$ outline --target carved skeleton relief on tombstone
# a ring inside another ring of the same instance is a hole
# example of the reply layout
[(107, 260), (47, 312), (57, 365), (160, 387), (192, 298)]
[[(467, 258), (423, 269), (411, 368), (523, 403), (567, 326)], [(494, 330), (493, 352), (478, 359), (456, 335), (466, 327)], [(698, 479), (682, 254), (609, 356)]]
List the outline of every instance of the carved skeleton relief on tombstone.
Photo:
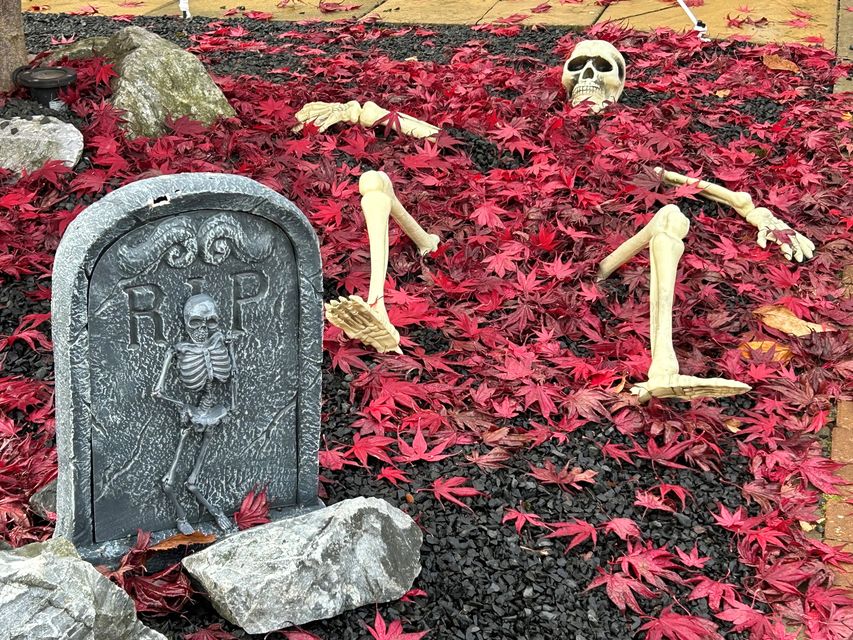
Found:
[(321, 505), (317, 497), (322, 310), (319, 245), (307, 219), (286, 199), (246, 178), (211, 173), (145, 179), (113, 192), (81, 214), (62, 239), (54, 273), (54, 331), (57, 367), (57, 434), (60, 463), (57, 533), (75, 541), (83, 556), (108, 562), (141, 529), (154, 532), (154, 540), (178, 532), (231, 530), (230, 518), (249, 490), (266, 487), (273, 515)]
[[(195, 530), (187, 521), (186, 512), (175, 491), (178, 475), (178, 467), (191, 435), (200, 434), (201, 441), (194, 459), (193, 468), (185, 483), (186, 488), (214, 519), (220, 529), (227, 531), (232, 528), (231, 522), (218, 505), (211, 503), (198, 487), (197, 482), (204, 467), (205, 457), (216, 428), (227, 423), (228, 415), (236, 406), (236, 365), (232, 348), (234, 337), (229, 333), (224, 336), (219, 326), (219, 311), (210, 295), (202, 293), (190, 297), (184, 306), (183, 319), (190, 342), (178, 342), (167, 351), (159, 378), (152, 392), (153, 397), (171, 402), (178, 406), (181, 425), (181, 434), (176, 453), (168, 473), (162, 478), (163, 489), (175, 509), (177, 529), (186, 535)], [(173, 363), (176, 367), (179, 381), (185, 391), (195, 396), (190, 402), (169, 395), (165, 388)], [(218, 386), (227, 386), (230, 397), (226, 404), (218, 402), (215, 394)]]
[(597, 113), (610, 103), (617, 102), (624, 89), (626, 74), (625, 60), (621, 54), (611, 43), (601, 40), (587, 40), (578, 43), (563, 68), (562, 83), (574, 107), (585, 101), (589, 101), (591, 111)]

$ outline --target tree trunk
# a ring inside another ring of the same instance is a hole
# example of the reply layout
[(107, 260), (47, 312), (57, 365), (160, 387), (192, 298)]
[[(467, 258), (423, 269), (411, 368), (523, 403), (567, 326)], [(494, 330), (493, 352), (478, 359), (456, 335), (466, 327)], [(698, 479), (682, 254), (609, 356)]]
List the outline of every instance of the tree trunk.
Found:
[(7, 91), (13, 88), (11, 77), (12, 72), (19, 67), (28, 63), (28, 58), (26, 49), (20, 0), (0, 0), (0, 91)]

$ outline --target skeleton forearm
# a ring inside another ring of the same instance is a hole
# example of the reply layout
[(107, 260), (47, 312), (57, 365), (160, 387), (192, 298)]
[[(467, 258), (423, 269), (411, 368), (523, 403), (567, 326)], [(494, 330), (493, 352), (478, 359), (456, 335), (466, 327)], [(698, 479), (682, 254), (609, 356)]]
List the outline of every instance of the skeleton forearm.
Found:
[[(337, 123), (357, 124), (370, 128), (387, 119), (393, 113), (371, 101), (365, 102), (363, 106), (355, 100), (345, 103), (310, 102), (304, 105), (295, 115), (300, 124), (294, 127), (292, 131), (299, 132), (307, 122), (311, 122), (322, 132)], [(396, 119), (399, 123), (400, 133), (417, 138), (431, 138), (436, 136), (441, 129), (404, 113), (396, 113)]]
[(758, 243), (763, 249), (769, 241), (779, 245), (787, 260), (794, 259), (799, 262), (813, 256), (815, 246), (809, 239), (794, 231), (768, 209), (755, 206), (749, 194), (744, 192), (735, 192), (716, 184), (656, 167), (655, 171), (665, 183), (678, 186), (688, 184), (697, 186), (700, 195), (706, 198), (729, 206), (759, 231)]

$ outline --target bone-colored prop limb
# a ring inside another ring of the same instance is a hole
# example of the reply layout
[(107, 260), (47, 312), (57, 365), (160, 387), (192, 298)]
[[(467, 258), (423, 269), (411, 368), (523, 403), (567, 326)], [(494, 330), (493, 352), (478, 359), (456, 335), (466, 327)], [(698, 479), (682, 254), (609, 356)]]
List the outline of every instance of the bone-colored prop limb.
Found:
[[(359, 124), (365, 127), (373, 127), (391, 112), (370, 101), (361, 106), (356, 100), (345, 103), (312, 102), (304, 105), (295, 115), (300, 124), (294, 127), (291, 131), (300, 132), (305, 123), (312, 122), (317, 128), (322, 133), (335, 124), (343, 122), (351, 124)], [(433, 138), (439, 133), (440, 129), (430, 124), (403, 113), (397, 113), (401, 133), (417, 138)]]
[(364, 195), (361, 202), (369, 238), (371, 272), (367, 302), (358, 296), (343, 297), (326, 304), (326, 315), (329, 321), (343, 330), (349, 338), (356, 339), (381, 352), (394, 351), (401, 354), (399, 346), (399, 334), (388, 318), (384, 303), (384, 286), (388, 262), (388, 227), (391, 208), (391, 198), (383, 193), (375, 191)]
[(740, 215), (759, 231), (757, 242), (761, 248), (766, 248), (768, 240), (778, 245), (786, 259), (799, 262), (813, 257), (815, 246), (813, 242), (793, 230), (766, 208), (760, 207), (756, 208), (750, 195), (744, 192), (735, 192), (713, 183), (656, 167), (654, 171), (666, 183), (676, 186), (688, 184), (695, 185), (701, 190), (700, 195), (710, 200), (731, 206)]
[[(430, 138), (434, 137), (439, 133), (440, 129), (430, 124), (403, 113), (397, 113), (400, 125), (400, 130), (403, 134), (417, 138)], [(371, 127), (391, 113), (370, 100), (363, 105), (359, 121), (360, 124), (366, 127)]]
[(682, 217), (687, 224), (683, 234), (677, 237), (683, 238), (689, 229), (689, 223), (676, 205), (667, 205), (660, 209), (643, 229), (620, 245), (617, 249), (600, 262), (597, 279), (601, 281), (607, 278), (620, 267), (648, 246), (653, 236), (675, 221), (680, 221)]
[(359, 191), (364, 196), (371, 192), (381, 192), (390, 198), (391, 202), (390, 214), (400, 226), (406, 235), (416, 244), (421, 255), (426, 255), (437, 250), (440, 240), (439, 236), (426, 232), (401, 204), (395, 193), (390, 179), (384, 171), (370, 171), (363, 173), (359, 181)]
[(599, 264), (599, 280), (604, 279), (648, 245), (650, 250), (650, 328), (652, 361), (648, 374), (648, 381), (636, 385), (630, 390), (644, 403), (652, 397), (687, 399), (698, 397), (716, 397), (734, 395), (750, 390), (749, 386), (739, 382), (719, 378), (705, 379), (679, 374), (679, 366), (672, 342), (672, 316), (674, 293), (678, 264), (683, 253), (683, 240), (689, 229), (689, 221), (675, 205), (667, 205), (657, 212), (650, 222), (634, 236), (625, 242)]
[(305, 123), (312, 122), (322, 133), (335, 124), (342, 122), (350, 124), (358, 124), (361, 111), (361, 106), (356, 100), (345, 103), (307, 102), (294, 116), (300, 123), (291, 130), (297, 132), (301, 131)]

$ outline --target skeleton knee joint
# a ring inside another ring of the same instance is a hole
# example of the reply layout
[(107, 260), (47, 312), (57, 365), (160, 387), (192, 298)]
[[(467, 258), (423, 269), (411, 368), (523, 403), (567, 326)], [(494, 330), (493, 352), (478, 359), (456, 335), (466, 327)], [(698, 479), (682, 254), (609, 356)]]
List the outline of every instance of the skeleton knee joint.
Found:
[(184, 484), (184, 486), (188, 492), (195, 494), (197, 492), (198, 488), (197, 484), (195, 482), (191, 480), (187, 480)]
[(175, 487), (175, 483), (174, 479), (167, 475), (161, 478), (161, 484), (165, 492), (169, 493), (173, 491)]

